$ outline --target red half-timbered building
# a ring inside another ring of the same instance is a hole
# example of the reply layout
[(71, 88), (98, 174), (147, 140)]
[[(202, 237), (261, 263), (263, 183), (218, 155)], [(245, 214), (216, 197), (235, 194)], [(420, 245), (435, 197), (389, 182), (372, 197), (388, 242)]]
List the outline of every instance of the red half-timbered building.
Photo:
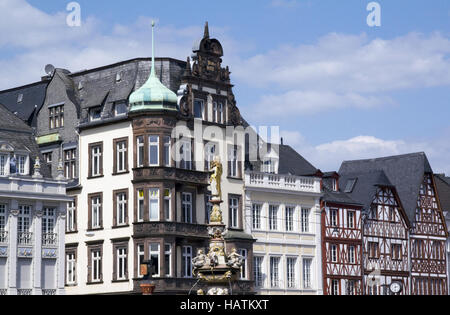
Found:
[(346, 194), (339, 190), (339, 178), (337, 173), (325, 173), (323, 181), (324, 195), (321, 203), (322, 209), (321, 221), (322, 233), (322, 256), (324, 295), (359, 295), (363, 294), (362, 261), (362, 226), (361, 213), (362, 205), (354, 201)]
[[(376, 242), (372, 234), (382, 233), (396, 236), (396, 241), (399, 245), (387, 244), (383, 246), (386, 253), (391, 246), (391, 259), (385, 260), (390, 263), (390, 268), (396, 268), (400, 271), (405, 269), (404, 259), (409, 255), (408, 286), (404, 280), (402, 292), (414, 295), (447, 295), (447, 282), (445, 246), (448, 232), (443, 213), (437, 194), (435, 182), (432, 169), (424, 152), (376, 159), (344, 162), (341, 167), (339, 174), (349, 180), (353, 174), (372, 172), (383, 172), (391, 186), (379, 185), (374, 201), (375, 206), (369, 207), (369, 216), (365, 219), (364, 241), (368, 256), (365, 255), (365, 260), (371, 261), (372, 256), (381, 258), (382, 247), (378, 247), (380, 252), (376, 254)], [(405, 228), (400, 228), (400, 222), (395, 223), (385, 219), (393, 209), (398, 209), (398, 214), (405, 213), (405, 224), (409, 226), (409, 236), (405, 235)], [(370, 287), (371, 279), (376, 281), (376, 277), (368, 277), (366, 285), (367, 289), (366, 294), (375, 293)], [(379, 219), (381, 208), (383, 211), (382, 220), (374, 221), (371, 212), (376, 210)], [(401, 258), (393, 262), (392, 258), (397, 256), (402, 247)], [(352, 198), (358, 201), (353, 194), (349, 194)], [(392, 200), (396, 201), (397, 205), (392, 205)], [(404, 253), (405, 243), (408, 250)], [(381, 232), (376, 232), (377, 228)]]

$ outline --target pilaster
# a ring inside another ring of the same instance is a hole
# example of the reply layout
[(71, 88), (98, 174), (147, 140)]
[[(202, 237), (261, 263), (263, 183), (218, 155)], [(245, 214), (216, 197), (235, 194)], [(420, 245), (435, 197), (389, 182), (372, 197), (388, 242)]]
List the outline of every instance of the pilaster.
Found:
[(33, 218), (34, 224), (34, 228), (33, 235), (34, 233), (33, 256), (33, 295), (42, 295), (42, 284), (41, 273), (42, 265), (41, 267), (42, 261), (42, 225), (43, 205), (41, 201), (36, 201), (35, 206), (35, 210)]
[(315, 257), (316, 273), (315, 271), (316, 277), (315, 281), (317, 288), (317, 295), (323, 295), (323, 279), (322, 248), (322, 242), (321, 219), (321, 213), (320, 200), (318, 197), (315, 201), (315, 209), (314, 213), (316, 225), (315, 223), (315, 230), (314, 232), (316, 236), (315, 239), (316, 239), (315, 250), (316, 252)]
[(58, 244), (57, 265), (56, 263), (57, 277), (57, 290), (56, 295), (65, 295), (65, 246), (65, 231), (67, 211), (66, 206), (67, 208), (67, 203), (60, 203), (59, 206), (57, 225)]
[(19, 212), (18, 208), (18, 204), (17, 200), (12, 200), (10, 205), (9, 220), (9, 246), (8, 269), (8, 289), (9, 287), (8, 295), (17, 295), (17, 263), (18, 237), (17, 224)]

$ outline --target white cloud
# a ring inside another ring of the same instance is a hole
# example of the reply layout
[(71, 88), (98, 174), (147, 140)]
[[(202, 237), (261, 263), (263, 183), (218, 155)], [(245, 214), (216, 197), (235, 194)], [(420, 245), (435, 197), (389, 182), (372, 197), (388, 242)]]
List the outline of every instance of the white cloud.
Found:
[(281, 131), (281, 135), (284, 139), (284, 143), (290, 145), (311, 162), (315, 166), (323, 171), (339, 170), (342, 161), (374, 158), (418, 152), (425, 152), (430, 161), (433, 170), (438, 173), (444, 172), (450, 175), (450, 162), (448, 158), (450, 155), (450, 144), (448, 141), (449, 132), (441, 134), (442, 136), (432, 141), (402, 140), (389, 140), (381, 139), (371, 136), (359, 136), (343, 140), (338, 140), (318, 145), (310, 145), (299, 132), (291, 131)]
[(322, 110), (347, 107), (364, 108), (393, 103), (385, 96), (388, 92), (409, 89), (450, 85), (450, 39), (439, 33), (428, 35), (412, 33), (389, 40), (379, 39), (369, 40), (365, 34), (357, 36), (332, 33), (319, 39), (316, 43), (310, 45), (288, 46), (280, 47), (265, 54), (260, 54), (244, 60), (238, 60), (234, 67), (234, 75), (238, 81), (247, 85), (271, 91), (261, 96), (260, 101), (252, 106), (251, 111), (260, 107), (267, 108), (267, 104), (280, 100), (285, 101), (289, 109), (295, 109), (304, 113), (314, 113)]

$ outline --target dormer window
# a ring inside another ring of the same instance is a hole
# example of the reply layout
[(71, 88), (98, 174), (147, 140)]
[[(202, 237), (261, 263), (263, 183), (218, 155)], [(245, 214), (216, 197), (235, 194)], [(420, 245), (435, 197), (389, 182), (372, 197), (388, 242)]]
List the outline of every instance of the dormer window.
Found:
[(89, 112), (90, 117), (90, 121), (99, 121), (101, 118), (101, 107), (96, 107), (91, 109), (90, 110), (90, 114)]
[[(28, 175), (29, 173), (29, 159), (28, 155), (22, 154), (17, 154), (10, 158), (9, 160), (9, 164), (10, 165), (6, 164), (3, 166), (3, 171), (5, 175), (12, 174), (24, 175)], [(7, 161), (7, 156), (3, 157), (3, 161), (2, 162), (2, 158), (0, 158), (0, 165), (5, 161)], [(9, 169), (8, 168), (9, 165)]]
[(116, 82), (120, 82), (122, 79), (122, 72), (118, 72), (116, 75)]
[(119, 103), (115, 105), (115, 116), (122, 116), (126, 115), (127, 111), (127, 105), (124, 103)]
[(357, 180), (358, 179), (350, 179), (347, 183), (346, 187), (344, 192), (347, 193), (352, 193)]
[(9, 154), (0, 154), (0, 176), (5, 176), (9, 175)]
[(275, 174), (275, 161), (271, 159), (268, 159), (263, 162), (262, 168), (262, 172), (264, 173)]
[(23, 155), (18, 155), (16, 156), (17, 164), (17, 173), (21, 175), (27, 175), (28, 173), (26, 168), (27, 156)]
[(17, 103), (22, 103), (23, 101), (23, 94), (21, 94), (23, 93), (19, 94), (17, 99)]
[(332, 181), (332, 190), (336, 192), (338, 191), (338, 188), (337, 179), (333, 178)]

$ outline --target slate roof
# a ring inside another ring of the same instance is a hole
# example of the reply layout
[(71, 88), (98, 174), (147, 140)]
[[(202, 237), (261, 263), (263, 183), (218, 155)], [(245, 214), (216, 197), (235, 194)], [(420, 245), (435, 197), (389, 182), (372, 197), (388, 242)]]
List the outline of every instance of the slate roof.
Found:
[(440, 175), (435, 175), (435, 179), (437, 191), (441, 206), (443, 211), (447, 211), (448, 212), (447, 217), (449, 217), (450, 212), (450, 178)]
[(286, 174), (300, 176), (314, 176), (319, 170), (316, 168), (302, 156), (291, 147), (288, 145), (279, 145), (279, 167), (278, 174)]
[[(23, 150), (30, 153), (30, 174), (33, 174), (33, 167), (35, 162), (35, 158), (39, 156), (41, 161), (43, 160), (37, 144), (34, 137), (33, 129), (23, 122), (22, 120), (12, 113), (4, 106), (0, 104), (0, 141), (9, 143), (15, 150)], [(41, 174), (45, 177), (49, 178), (51, 175), (50, 170), (45, 163), (41, 163)]]
[(359, 207), (363, 207), (363, 204), (353, 199), (347, 194), (341, 191), (332, 191), (327, 188), (325, 188), (323, 192), (323, 195), (322, 200), (326, 202), (333, 203), (335, 203), (345, 205), (351, 205)]
[(358, 174), (376, 171), (383, 171), (389, 182), (395, 187), (408, 218), (410, 222), (414, 222), (417, 200), (419, 194), (419, 190), (425, 173), (433, 173), (425, 153), (417, 153), (373, 159), (350, 161), (346, 161), (342, 163), (339, 173), (342, 177), (350, 178), (354, 174)]
[[(7, 109), (13, 113), (17, 112), (17, 116), (31, 126), (36, 126), (36, 116), (45, 101), (46, 90), (49, 82), (49, 80), (45, 80), (27, 85), (6, 90), (0, 92), (0, 103), (4, 105)], [(23, 99), (21, 103), (18, 103), (18, 98), (20, 94), (23, 94)]]

